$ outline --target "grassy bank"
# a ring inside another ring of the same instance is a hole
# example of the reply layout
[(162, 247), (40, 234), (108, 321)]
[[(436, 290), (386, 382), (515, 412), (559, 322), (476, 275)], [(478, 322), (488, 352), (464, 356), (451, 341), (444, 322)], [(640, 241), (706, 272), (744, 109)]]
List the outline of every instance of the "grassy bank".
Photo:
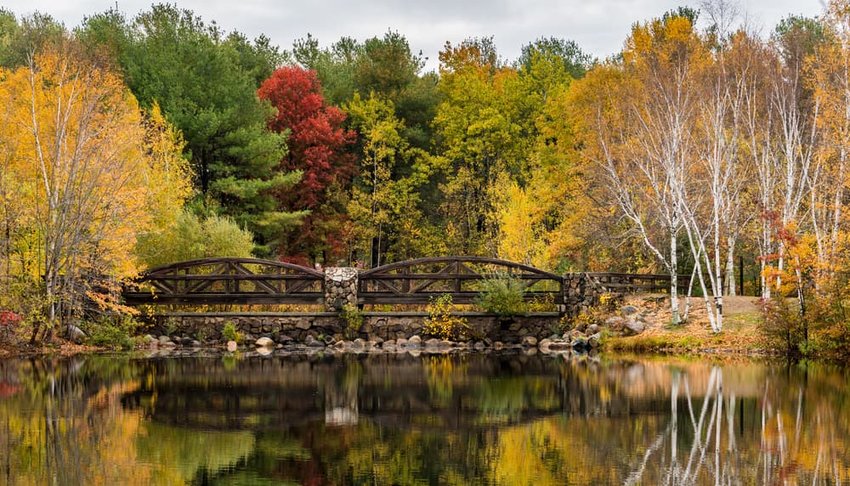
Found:
[(762, 315), (757, 311), (750, 310), (725, 316), (723, 332), (713, 334), (704, 313), (696, 313), (685, 323), (678, 326), (667, 324), (656, 324), (637, 336), (621, 337), (610, 337), (604, 341), (603, 346), (606, 351), (633, 353), (644, 353), (691, 354), (695, 353), (716, 354), (770, 354), (758, 327)]

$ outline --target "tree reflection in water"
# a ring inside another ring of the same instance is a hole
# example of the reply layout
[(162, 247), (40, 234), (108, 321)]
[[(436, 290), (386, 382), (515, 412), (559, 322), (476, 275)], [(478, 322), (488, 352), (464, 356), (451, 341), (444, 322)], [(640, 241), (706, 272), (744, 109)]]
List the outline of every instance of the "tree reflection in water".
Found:
[[(841, 384), (842, 371), (821, 369), (788, 369), (784, 374), (768, 372), (760, 384), (762, 389), (749, 408), (736, 394), (736, 387), (723, 388), (724, 367), (712, 365), (701, 405), (696, 409), (686, 373), (671, 374), (669, 426), (654, 439), (637, 467), (629, 475), (624, 484), (652, 483), (677, 485), (698, 484), (780, 483), (839, 484), (846, 482), (850, 468), (847, 445), (848, 435), (846, 414), (841, 413), (846, 407), (846, 391)], [(689, 446), (682, 448), (678, 442), (683, 435), (688, 437)], [(651, 475), (647, 474), (647, 464), (658, 470)], [(663, 454), (663, 448), (669, 448), (669, 457)], [(686, 408), (684, 413), (679, 410), (683, 404)], [(811, 380), (813, 372), (818, 379)]]
[(466, 354), (446, 356), (306, 356), (163, 358), (112, 356), (0, 361), (0, 484), (253, 484), (257, 483), (338, 484), (705, 484), (846, 483), (850, 469), (847, 372), (822, 366), (788, 367), (745, 362), (726, 364), (657, 359)]

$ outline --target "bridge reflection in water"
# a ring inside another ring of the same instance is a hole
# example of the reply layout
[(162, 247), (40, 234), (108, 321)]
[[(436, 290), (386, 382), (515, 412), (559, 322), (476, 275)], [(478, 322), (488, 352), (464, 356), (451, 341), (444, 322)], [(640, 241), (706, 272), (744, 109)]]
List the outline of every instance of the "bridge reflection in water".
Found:
[(97, 480), (127, 484), (251, 484), (261, 482), (315, 484), (671, 484), (799, 483), (832, 484), (849, 480), (850, 401), (845, 372), (824, 367), (788, 368), (745, 362), (726, 365), (663, 360), (472, 354), (462, 355), (308, 357), (298, 356), (239, 359), (227, 357), (132, 359), (125, 357), (92, 357), (63, 360), (8, 361), (0, 363), (0, 484), (84, 484)]

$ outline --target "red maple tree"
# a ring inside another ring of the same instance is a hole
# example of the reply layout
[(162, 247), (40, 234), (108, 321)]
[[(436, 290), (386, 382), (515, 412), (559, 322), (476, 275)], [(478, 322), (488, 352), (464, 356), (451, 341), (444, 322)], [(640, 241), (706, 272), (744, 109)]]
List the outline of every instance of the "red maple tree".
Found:
[(311, 213), (297, 230), (287, 237), (281, 248), (282, 256), (288, 260), (304, 263), (308, 260), (316, 258), (320, 252), (339, 253), (342, 239), (339, 235), (345, 217), (343, 209), (336, 207), (330, 199), (329, 191), (343, 186), (350, 180), (355, 168), (355, 156), (347, 149), (355, 140), (355, 133), (342, 127), (347, 115), (337, 107), (326, 104), (321, 92), (321, 85), (315, 71), (295, 66), (278, 68), (259, 88), (258, 95), (261, 99), (268, 100), (278, 111), (268, 124), (270, 129), (280, 133), (288, 132), (288, 154), (281, 162), (281, 168), (286, 171), (300, 170), (304, 173), (298, 186), (278, 196), (287, 207), (294, 210), (309, 209)]

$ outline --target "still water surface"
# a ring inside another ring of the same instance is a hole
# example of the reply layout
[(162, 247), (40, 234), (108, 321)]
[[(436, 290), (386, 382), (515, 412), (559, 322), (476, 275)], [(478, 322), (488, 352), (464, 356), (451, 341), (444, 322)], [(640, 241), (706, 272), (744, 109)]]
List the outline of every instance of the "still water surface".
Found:
[(650, 358), (542, 356), (465, 354), (449, 355), (278, 356), (237, 358), (220, 356), (139, 358), (124, 355), (0, 361), (0, 484), (207, 484), (236, 485), (259, 484), (503, 484), (507, 485), (592, 484), (844, 484), (850, 481), (850, 391), (847, 371), (824, 366), (794, 367), (745, 362), (727, 364)]

